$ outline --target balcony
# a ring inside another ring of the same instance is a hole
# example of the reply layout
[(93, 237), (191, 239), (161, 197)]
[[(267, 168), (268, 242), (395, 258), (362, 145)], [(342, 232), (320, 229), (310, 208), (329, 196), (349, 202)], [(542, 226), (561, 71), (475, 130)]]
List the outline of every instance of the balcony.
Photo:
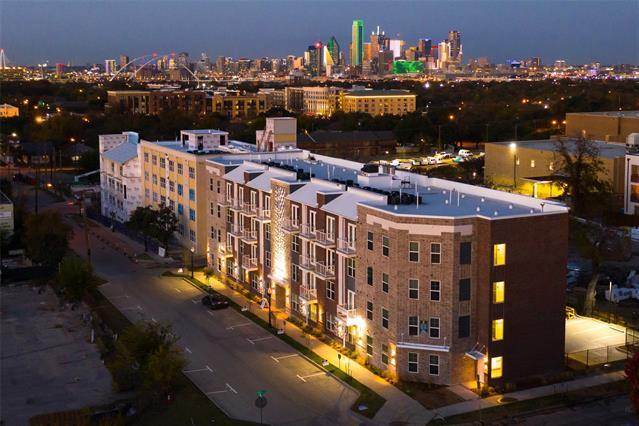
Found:
[(299, 223), (297, 220), (289, 219), (291, 218), (285, 218), (283, 222), (282, 227), (284, 230), (290, 233), (295, 233), (299, 232), (300, 228)]
[(315, 265), (315, 260), (313, 257), (305, 256), (300, 256), (299, 261), (299, 267), (308, 271), (314, 271)]
[(234, 255), (233, 251), (234, 249), (233, 245), (229, 243), (225, 244), (227, 245), (221, 244), (218, 245), (218, 253), (219, 251), (221, 257), (225, 257), (225, 258), (229, 257), (233, 257)]
[(257, 214), (257, 220), (259, 221), (266, 222), (271, 220), (271, 210), (269, 209), (258, 209)]
[(338, 317), (339, 317), (345, 321), (346, 321), (350, 318), (354, 317), (356, 313), (355, 307), (350, 305), (344, 304), (338, 304), (337, 307), (337, 313)]
[(246, 216), (256, 216), (258, 210), (256, 205), (252, 204), (245, 203), (242, 207), (241, 213)]
[(306, 285), (302, 285), (301, 284), (300, 289), (299, 297), (308, 303), (317, 303), (317, 289), (315, 288), (310, 288)]
[(244, 242), (247, 243), (257, 243), (257, 231), (255, 230), (247, 229), (243, 229), (241, 235), (240, 239)]
[(305, 223), (301, 225), (300, 237), (310, 240), (315, 240), (317, 235), (317, 230), (309, 224)]
[(319, 262), (315, 262), (315, 273), (321, 277), (330, 279), (335, 277), (335, 265), (331, 265), (327, 264), (323, 261)]
[(242, 266), (243, 266), (245, 270), (249, 271), (258, 269), (258, 265), (257, 258), (248, 256), (249, 255), (244, 255), (242, 258)]
[(631, 174), (630, 182), (631, 181), (633, 183), (639, 183), (639, 174)]
[(243, 234), (243, 229), (241, 225), (236, 224), (231, 224), (233, 225), (230, 225), (230, 234), (236, 237), (241, 238)]
[(326, 233), (328, 232), (318, 230), (317, 232), (316, 230), (316, 243), (326, 248), (330, 248), (335, 247), (336, 242), (335, 241), (335, 234), (333, 233)]
[(243, 201), (235, 199), (229, 202), (228, 207), (232, 210), (239, 212), (243, 211), (244, 205)]
[(232, 204), (233, 203), (233, 199), (230, 197), (228, 197), (227, 199), (226, 194), (220, 193), (221, 194), (217, 194), (217, 203), (223, 206), (228, 206)]
[(356, 253), (355, 247), (355, 243), (356, 242), (343, 239), (339, 239), (337, 243), (337, 252), (343, 255), (350, 257), (354, 256)]

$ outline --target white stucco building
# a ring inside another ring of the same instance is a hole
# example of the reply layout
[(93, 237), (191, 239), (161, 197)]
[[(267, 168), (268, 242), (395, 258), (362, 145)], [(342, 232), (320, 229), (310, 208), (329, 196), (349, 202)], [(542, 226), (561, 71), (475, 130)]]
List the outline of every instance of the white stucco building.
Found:
[(139, 156), (139, 135), (134, 132), (123, 132), (122, 134), (100, 135), (99, 142), (101, 185), (101, 212), (103, 216), (122, 222), (126, 222), (133, 211), (143, 204), (141, 184), (141, 170)]

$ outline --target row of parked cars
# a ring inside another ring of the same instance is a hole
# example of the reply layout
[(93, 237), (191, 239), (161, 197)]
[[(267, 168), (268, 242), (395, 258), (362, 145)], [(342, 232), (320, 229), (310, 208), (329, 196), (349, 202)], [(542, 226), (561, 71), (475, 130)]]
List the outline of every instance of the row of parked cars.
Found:
[[(395, 159), (386, 163), (401, 169), (409, 170), (417, 166), (435, 165), (453, 162), (455, 163), (467, 161), (475, 157), (475, 155), (469, 149), (460, 149), (457, 153), (444, 151), (435, 153), (434, 155), (420, 158), (402, 159)], [(479, 156), (481, 156), (485, 153), (480, 153)]]

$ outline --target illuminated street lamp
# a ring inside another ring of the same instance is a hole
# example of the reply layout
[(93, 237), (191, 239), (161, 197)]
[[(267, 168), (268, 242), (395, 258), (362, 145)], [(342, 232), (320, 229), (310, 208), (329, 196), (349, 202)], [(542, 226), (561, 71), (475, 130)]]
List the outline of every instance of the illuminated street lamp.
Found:
[(515, 142), (513, 142), (509, 144), (509, 146), (512, 153), (513, 151), (513, 189), (517, 188), (516, 187), (516, 170), (517, 162), (518, 158), (516, 153), (517, 145)]
[(191, 262), (191, 277), (193, 280), (194, 276), (194, 256), (195, 248), (193, 247), (192, 246), (190, 250)]

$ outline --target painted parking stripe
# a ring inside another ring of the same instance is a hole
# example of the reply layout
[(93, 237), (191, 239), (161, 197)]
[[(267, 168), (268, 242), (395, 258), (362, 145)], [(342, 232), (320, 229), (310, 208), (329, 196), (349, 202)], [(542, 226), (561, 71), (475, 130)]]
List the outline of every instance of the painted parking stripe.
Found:
[(190, 373), (203, 372), (207, 371), (211, 373), (213, 373), (213, 371), (207, 364), (204, 368), (198, 369), (187, 370), (183, 370), (183, 373), (187, 374)]
[(238, 394), (238, 393), (232, 386), (227, 383), (226, 384), (226, 385), (233, 393)]
[(179, 293), (182, 293), (182, 290), (178, 289), (179, 288), (175, 288), (173, 289)]
[(274, 336), (268, 336), (266, 337), (265, 337), (254, 339), (247, 338), (247, 339), (251, 344), (255, 344), (255, 342), (257, 342), (270, 339)]
[(311, 374), (304, 376), (296, 375), (298, 378), (304, 382), (308, 382), (307, 381), (306, 379), (317, 376), (327, 374), (324, 372), (319, 372)]
[(185, 351), (189, 353), (190, 354), (192, 354), (192, 352), (190, 348), (186, 347), (185, 346)]
[(233, 330), (236, 328), (237, 328), (250, 325), (254, 323), (250, 322), (245, 322), (247, 323), (242, 323), (230, 326), (225, 329), (229, 330)]
[(291, 355), (286, 355), (278, 357), (271, 356), (271, 357), (275, 362), (279, 363), (280, 361), (280, 360), (289, 358), (296, 357), (299, 355), (297, 354), (289, 354)]

